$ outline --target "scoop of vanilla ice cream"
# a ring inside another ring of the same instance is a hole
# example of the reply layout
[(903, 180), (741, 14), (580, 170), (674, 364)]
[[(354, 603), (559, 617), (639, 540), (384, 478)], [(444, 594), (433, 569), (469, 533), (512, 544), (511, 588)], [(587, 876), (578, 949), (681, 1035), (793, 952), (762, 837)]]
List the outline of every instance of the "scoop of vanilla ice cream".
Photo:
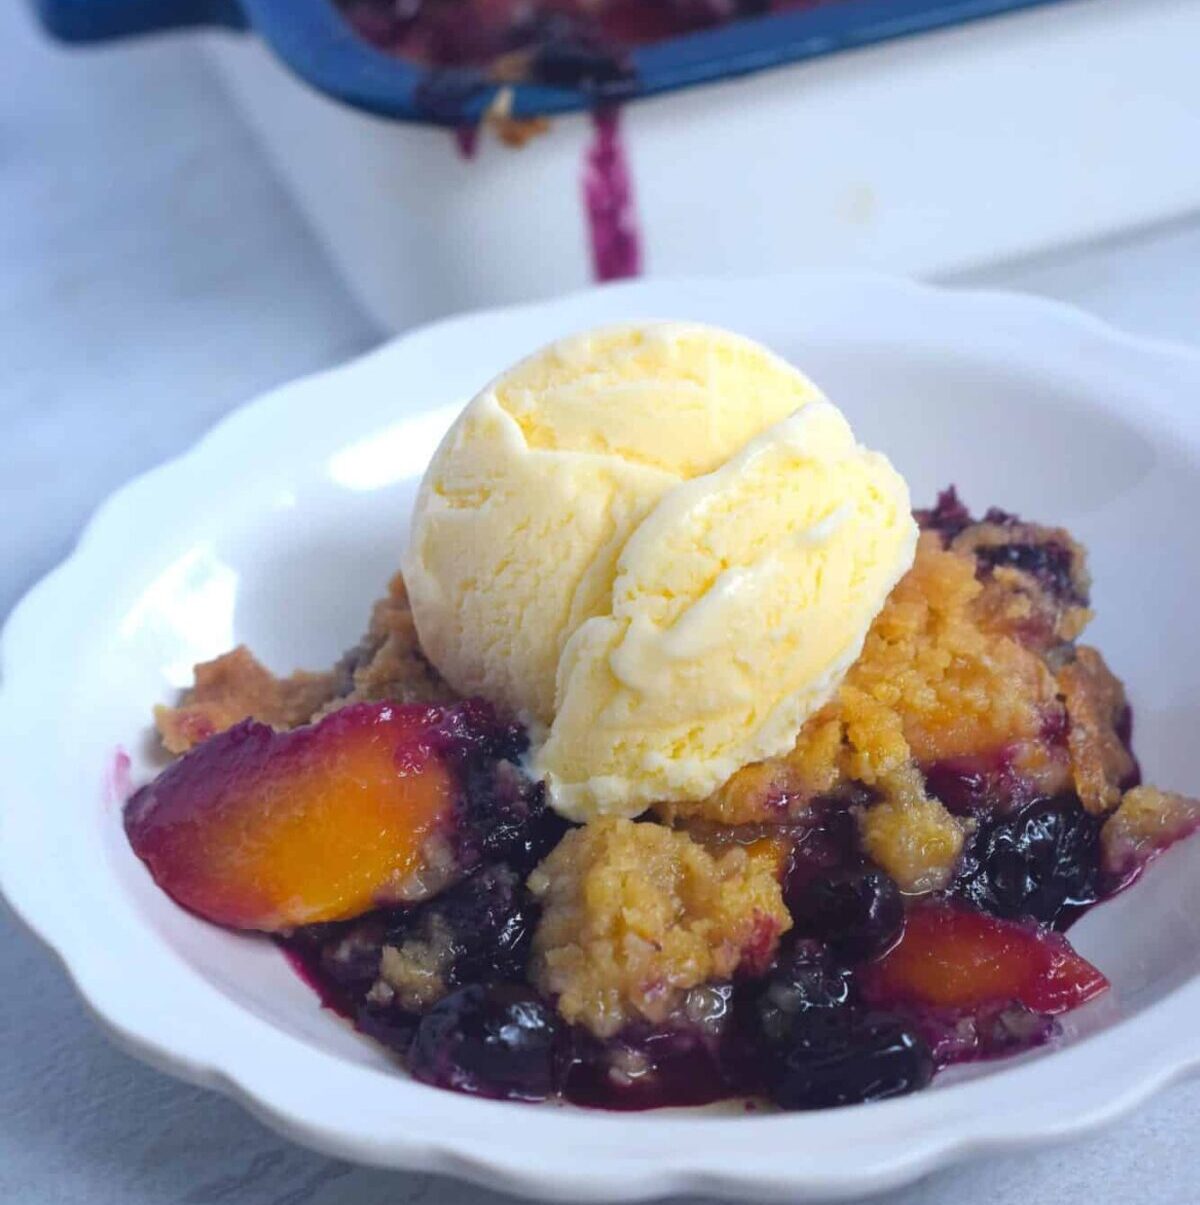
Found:
[(868, 627), (915, 554), (916, 531), (905, 483), (883, 456), (859, 447), (845, 418), (826, 401), (811, 404), (762, 433), (718, 470), (681, 484), (661, 498), (632, 533), (618, 557), (608, 612), (585, 620), (570, 636), (559, 662), (555, 719), (535, 761), (559, 810), (580, 821), (603, 812), (634, 816), (653, 801), (702, 799), (745, 764), (789, 750), (804, 720), (826, 702), (861, 649)]
[(534, 761), (560, 811), (582, 821), (604, 812), (634, 816), (655, 800), (703, 798), (743, 764), (789, 749), (803, 720), (827, 699), (855, 657), (889, 590), (912, 562), (916, 537), (905, 483), (883, 457), (859, 447), (845, 419), (804, 376), (762, 347), (735, 335), (695, 325), (663, 324), (600, 330), (557, 343), (510, 370), (470, 403), (435, 454), (418, 497), (404, 569), (419, 637), (432, 662), (456, 690), (480, 694), (529, 721), (535, 733)]
[(821, 395), (803, 375), (764, 348), (739, 336), (697, 325), (668, 323), (601, 329), (556, 342), (506, 372), (468, 405), (433, 457), (418, 496), (403, 570), (422, 648), (446, 680), (463, 694), (479, 694), (540, 728), (554, 720), (556, 670), (565, 642), (584, 620), (610, 611), (616, 560), (632, 532), (659, 499), (683, 482), (718, 468), (755, 436)]

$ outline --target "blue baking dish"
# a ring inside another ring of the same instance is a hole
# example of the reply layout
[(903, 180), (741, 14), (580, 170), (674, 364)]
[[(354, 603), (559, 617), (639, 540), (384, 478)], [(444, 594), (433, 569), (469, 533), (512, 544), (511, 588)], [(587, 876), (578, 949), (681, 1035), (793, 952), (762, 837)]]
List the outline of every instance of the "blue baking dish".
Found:
[[(315, 88), (358, 108), (399, 120), (452, 125), (479, 120), (492, 98), (497, 86), (448, 74), (432, 89), (428, 71), (371, 47), (353, 31), (330, 0), (33, 0), (45, 28), (65, 41), (86, 42), (165, 29), (205, 25), (254, 30), (294, 72)], [(592, 107), (607, 101), (635, 99), (982, 18), (1067, 0), (836, 0), (815, 8), (776, 13), (638, 48), (629, 55), (630, 75), (598, 86), (570, 88), (525, 84), (515, 86), (512, 113), (519, 117), (558, 114)]]

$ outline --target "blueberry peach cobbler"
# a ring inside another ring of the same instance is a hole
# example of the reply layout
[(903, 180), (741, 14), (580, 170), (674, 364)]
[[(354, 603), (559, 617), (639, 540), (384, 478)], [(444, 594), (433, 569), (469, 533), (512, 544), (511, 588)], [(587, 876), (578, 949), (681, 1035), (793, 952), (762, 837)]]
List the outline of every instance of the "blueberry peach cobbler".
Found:
[(389, 53), (436, 68), (485, 71), (497, 82), (525, 81), (563, 87), (584, 87), (603, 93), (619, 93), (631, 70), (625, 54), (632, 48), (790, 9), (813, 8), (829, 0), (636, 0), (336, 0), (352, 27), (366, 40)]
[(853, 439), (842, 415), (800, 374), (751, 342), (701, 327), (667, 325), (592, 332), (549, 348), (500, 377), (463, 412), (426, 473), (403, 565), (360, 642), (331, 672), (276, 678), (242, 648), (196, 668), (194, 688), (155, 718), (173, 762), (126, 805), (127, 836), (157, 883), (181, 905), (219, 925), (271, 934), (324, 1001), (425, 1083), (482, 1096), (632, 1109), (751, 1097), (806, 1110), (913, 1092), (948, 1064), (1021, 1052), (1054, 1039), (1060, 1016), (1107, 991), (1105, 976), (1073, 950), (1064, 931), (1084, 910), (1127, 885), (1158, 852), (1200, 825), (1200, 803), (1140, 784), (1126, 694), (1098, 651), (1079, 641), (1090, 617), (1086, 555), (1068, 533), (994, 508), (974, 518), (952, 487), (914, 515), (897, 471)]

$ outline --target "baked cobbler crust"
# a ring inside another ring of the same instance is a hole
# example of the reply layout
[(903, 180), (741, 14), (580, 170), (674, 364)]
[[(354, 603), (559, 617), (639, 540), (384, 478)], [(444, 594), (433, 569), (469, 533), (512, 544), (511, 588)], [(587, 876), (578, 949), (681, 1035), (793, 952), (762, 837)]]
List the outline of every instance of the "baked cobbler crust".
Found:
[(714, 855), (684, 832), (658, 825), (605, 817), (570, 833), (528, 879), (530, 890), (544, 908), (535, 937), (531, 970), (534, 983), (555, 1001), (565, 1020), (586, 1025), (595, 1035), (607, 1038), (635, 1019), (660, 1023), (680, 1008), (688, 990), (711, 981), (729, 980), (739, 969), (760, 974), (772, 960), (780, 935), (792, 927), (783, 899), (776, 860), (768, 853), (736, 846)]

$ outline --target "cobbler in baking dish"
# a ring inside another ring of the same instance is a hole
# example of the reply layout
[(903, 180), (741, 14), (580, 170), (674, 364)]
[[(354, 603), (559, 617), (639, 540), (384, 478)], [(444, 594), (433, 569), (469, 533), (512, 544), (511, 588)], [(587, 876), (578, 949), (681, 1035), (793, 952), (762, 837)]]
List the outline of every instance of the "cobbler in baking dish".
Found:
[(337, 0), (349, 23), (363, 38), (379, 48), (421, 64), (441, 68), (487, 68), (497, 82), (527, 81), (551, 85), (613, 91), (630, 72), (622, 56), (631, 48), (785, 10), (816, 7), (830, 0), (619, 0)]
[(1200, 824), (1200, 803), (1140, 783), (1128, 699), (1099, 651), (1081, 641), (1091, 613), (1085, 552), (1067, 532), (993, 509), (974, 519), (951, 488), (918, 518), (917, 549), (830, 697), (804, 720), (789, 750), (744, 765), (704, 797), (658, 801), (632, 817), (601, 813), (578, 825), (557, 811), (528, 751), (532, 733), (500, 705), (454, 691), (425, 656), (402, 578), (375, 607), (366, 636), (331, 672), (276, 678), (242, 648), (197, 668), (194, 688), (155, 719), (173, 762), (127, 803), (124, 827), (159, 886), (195, 914), (231, 928), (272, 934), (325, 1001), (427, 1084), (490, 1097), (632, 1109), (750, 1097), (801, 1110), (886, 1098), (923, 1087), (942, 1066), (1030, 1049), (1054, 1039), (1061, 1016), (1106, 991), (1104, 973), (1073, 951), (1066, 930), (1080, 914), (1128, 884), (1156, 854)]

